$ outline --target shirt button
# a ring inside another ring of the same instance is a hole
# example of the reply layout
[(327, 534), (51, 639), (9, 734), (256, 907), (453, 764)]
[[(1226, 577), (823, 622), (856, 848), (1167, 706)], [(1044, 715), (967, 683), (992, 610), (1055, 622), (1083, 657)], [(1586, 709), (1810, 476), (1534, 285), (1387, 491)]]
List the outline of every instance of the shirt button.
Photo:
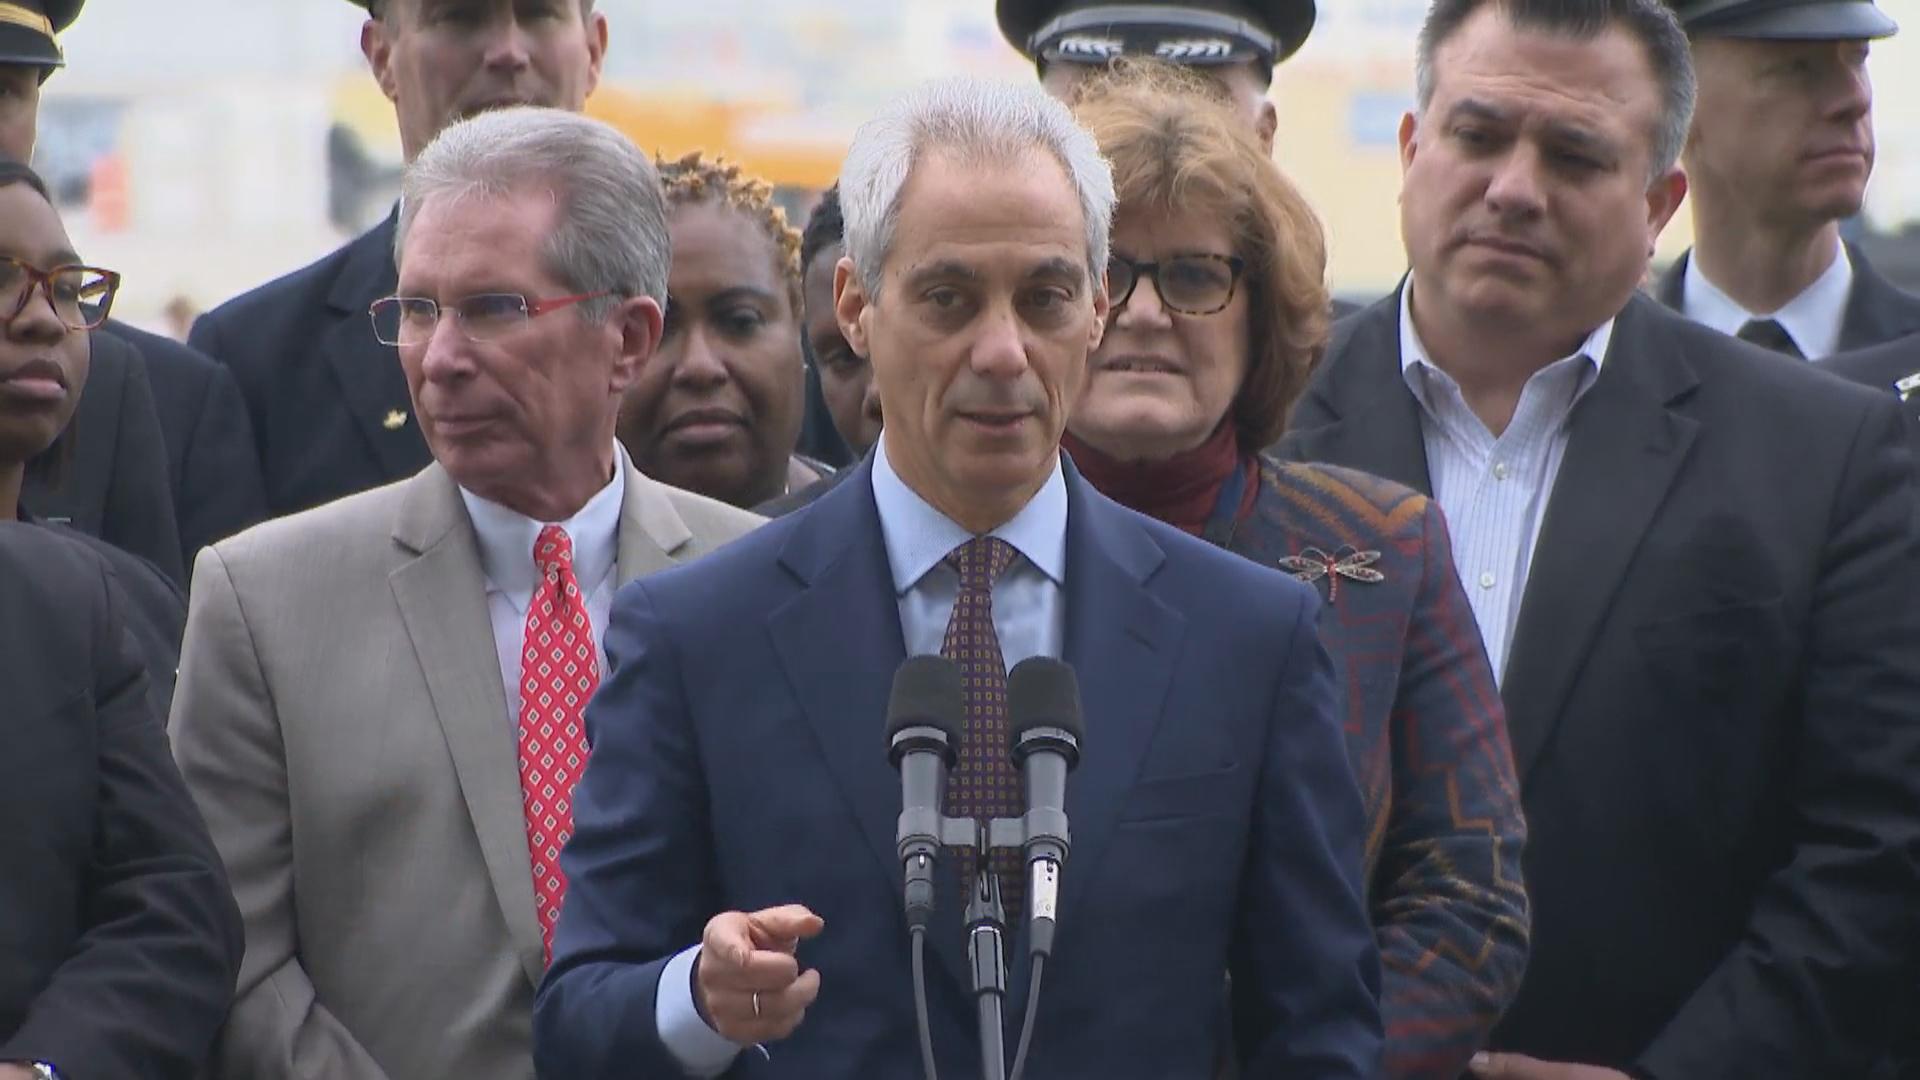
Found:
[(1491, 572), (1483, 572), (1479, 579), (1479, 585), (1484, 589), (1492, 589), (1496, 584), (1496, 580), (1495, 575)]
[(1508, 465), (1504, 461), (1493, 465), (1492, 473), (1496, 480), (1503, 481), (1509, 477), (1511, 471)]

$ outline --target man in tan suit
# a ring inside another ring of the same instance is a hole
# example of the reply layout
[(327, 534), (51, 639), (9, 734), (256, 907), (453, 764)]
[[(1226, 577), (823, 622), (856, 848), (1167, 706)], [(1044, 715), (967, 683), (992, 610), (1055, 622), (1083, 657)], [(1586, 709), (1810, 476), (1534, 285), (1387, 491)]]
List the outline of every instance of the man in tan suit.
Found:
[(571, 791), (587, 752), (580, 712), (606, 666), (599, 645), (616, 585), (707, 552), (755, 526), (758, 517), (645, 478), (617, 447), (613, 428), (620, 397), (660, 342), (669, 250), (658, 178), (642, 154), (604, 124), (559, 111), (518, 107), (451, 125), (409, 166), (397, 239), (398, 295), (374, 303), (371, 333), (396, 346), (434, 463), (412, 478), (242, 533), (199, 557), (173, 715), (175, 753), (229, 868), (248, 936), (236, 1007), (215, 1052), (216, 1077), (251, 1080), (299, 1076), (346, 1080), (530, 1079), (530, 1013), (565, 884), (556, 858), (571, 829)]

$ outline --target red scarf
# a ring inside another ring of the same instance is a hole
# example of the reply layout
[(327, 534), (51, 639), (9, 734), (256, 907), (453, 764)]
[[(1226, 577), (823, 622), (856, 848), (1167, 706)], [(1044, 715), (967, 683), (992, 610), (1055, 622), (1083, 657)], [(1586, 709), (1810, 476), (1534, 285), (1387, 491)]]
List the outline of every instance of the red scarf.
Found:
[(1252, 509), (1258, 490), (1257, 464), (1252, 455), (1241, 454), (1234, 426), (1228, 418), (1199, 446), (1159, 461), (1119, 461), (1066, 433), (1062, 443), (1081, 472), (1098, 491), (1123, 505), (1198, 536), (1202, 534), (1225, 485), (1239, 464), (1245, 463), (1247, 481), (1234, 516), (1237, 520)]

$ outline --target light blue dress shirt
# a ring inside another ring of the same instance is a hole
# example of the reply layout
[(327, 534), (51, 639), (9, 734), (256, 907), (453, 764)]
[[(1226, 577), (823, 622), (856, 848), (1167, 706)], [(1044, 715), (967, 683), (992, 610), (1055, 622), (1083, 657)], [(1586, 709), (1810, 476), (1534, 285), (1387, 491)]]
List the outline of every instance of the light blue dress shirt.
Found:
[[(893, 581), (907, 654), (939, 654), (959, 591), (959, 572), (944, 561), (949, 553), (975, 536), (933, 507), (901, 479), (889, 462), (884, 435), (876, 447), (870, 476)], [(1060, 657), (1064, 638), (1064, 595), (1068, 501), (1063, 471), (1057, 460), (1051, 476), (1020, 512), (990, 533), (1009, 543), (1020, 555), (993, 587), (993, 620), (1007, 667), (1033, 656)], [(700, 1016), (693, 997), (690, 974), (701, 947), (696, 945), (676, 955), (664, 969), (656, 1001), (656, 1024), (664, 1044), (691, 1077), (708, 1080), (726, 1071), (743, 1047), (718, 1035)]]

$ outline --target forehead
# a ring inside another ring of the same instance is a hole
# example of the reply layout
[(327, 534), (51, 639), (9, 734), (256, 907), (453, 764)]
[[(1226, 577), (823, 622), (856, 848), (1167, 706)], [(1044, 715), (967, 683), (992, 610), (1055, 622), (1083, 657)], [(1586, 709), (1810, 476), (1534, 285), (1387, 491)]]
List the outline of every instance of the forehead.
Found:
[(1617, 130), (1639, 124), (1657, 109), (1660, 97), (1656, 78), (1644, 46), (1618, 23), (1591, 37), (1579, 38), (1540, 28), (1515, 26), (1495, 5), (1481, 8), (1435, 52), (1434, 106), (1442, 107), (1467, 99), (1520, 115), (1574, 122), (1601, 130)]
[(983, 268), (985, 263), (1034, 265), (1062, 258), (1083, 269), (1087, 258), (1085, 220), (1076, 190), (1064, 166), (1048, 152), (1037, 147), (1021, 152), (1009, 161), (973, 161), (942, 150), (927, 152), (916, 161), (898, 199), (896, 224), (887, 270), (910, 272), (930, 262), (951, 262)]
[(0, 188), (0, 253), (31, 261), (46, 261), (50, 256), (63, 255), (71, 251), (72, 246), (58, 215), (51, 205), (29, 186), (23, 183), (12, 183)]
[(779, 269), (780, 249), (763, 224), (746, 211), (712, 200), (674, 205), (669, 208), (668, 227), (673, 255), (670, 277), (679, 289), (684, 284), (704, 284), (719, 288), (745, 284), (767, 290), (781, 283)]
[(401, 282), (442, 282), (451, 287), (470, 282), (475, 278), (520, 279), (545, 272), (540, 259), (542, 248), (553, 227), (557, 211), (555, 195), (545, 190), (521, 190), (499, 195), (464, 194), (431, 196), (422, 204), (413, 219), (402, 249), (399, 275)]

